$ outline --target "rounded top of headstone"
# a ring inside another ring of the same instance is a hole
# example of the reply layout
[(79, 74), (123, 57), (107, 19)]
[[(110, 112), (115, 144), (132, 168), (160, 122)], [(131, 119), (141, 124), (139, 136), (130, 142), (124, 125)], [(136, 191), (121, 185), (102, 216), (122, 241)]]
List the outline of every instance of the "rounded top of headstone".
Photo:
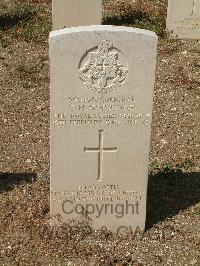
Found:
[(139, 34), (155, 38), (157, 39), (158, 38), (155, 32), (143, 29), (136, 28), (123, 26), (104, 25), (92, 25), (90, 26), (86, 26), (72, 27), (56, 30), (51, 32), (50, 35), (50, 39), (55, 37), (67, 34), (83, 32), (92, 32), (90, 31), (97, 32), (110, 32), (108, 31), (117, 32), (128, 32), (132, 33)]

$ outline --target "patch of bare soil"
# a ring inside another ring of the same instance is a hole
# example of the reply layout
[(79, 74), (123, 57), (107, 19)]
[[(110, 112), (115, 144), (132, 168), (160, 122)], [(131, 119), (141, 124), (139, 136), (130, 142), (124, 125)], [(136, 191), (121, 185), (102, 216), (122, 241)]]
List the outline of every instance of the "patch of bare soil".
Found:
[(45, 1), (4, 1), (0, 3), (1, 8), (0, 21), (1, 46), (0, 51), (1, 86), (0, 107), (0, 239), (0, 265), (141, 265), (200, 265), (200, 176), (199, 172), (200, 154), (199, 144), (200, 140), (200, 41), (182, 40), (178, 41), (166, 39), (163, 26), (166, 12), (166, 1), (151, 0), (126, 3), (128, 1), (106, 1), (104, 22), (117, 24), (134, 25), (151, 29), (155, 29), (160, 36), (158, 52), (154, 106), (148, 196), (147, 229), (144, 234), (136, 234), (116, 235), (107, 231), (94, 231), (88, 221), (75, 222), (70, 226), (65, 224), (56, 230), (49, 227), (49, 84), (48, 33), (51, 27), (51, 6)]

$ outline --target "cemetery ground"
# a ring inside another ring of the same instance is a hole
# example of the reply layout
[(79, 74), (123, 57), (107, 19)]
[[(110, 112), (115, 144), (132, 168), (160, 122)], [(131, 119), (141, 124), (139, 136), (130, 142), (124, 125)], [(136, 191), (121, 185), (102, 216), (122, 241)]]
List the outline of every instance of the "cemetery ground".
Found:
[(149, 174), (147, 220), (147, 231), (143, 234), (115, 235), (108, 231), (93, 231), (89, 221), (74, 222), (73, 226), (63, 225), (57, 230), (50, 228), (49, 221), (50, 217), (49, 212), (49, 80), (48, 35), (51, 28), (51, 4), (47, 1), (11, 1), (1, 0), (0, 5), (0, 32), (1, 36), (0, 59), (1, 66), (0, 129), (1, 148), (0, 159), (0, 265), (182, 265), (200, 265), (200, 145), (199, 99), (200, 95), (200, 41), (194, 40), (168, 40), (165, 31), (165, 25), (167, 1), (163, 0), (140, 1), (130, 4), (125, 1), (105, 1), (104, 24), (126, 25), (154, 30), (159, 36), (159, 41), (154, 102), (152, 134)]

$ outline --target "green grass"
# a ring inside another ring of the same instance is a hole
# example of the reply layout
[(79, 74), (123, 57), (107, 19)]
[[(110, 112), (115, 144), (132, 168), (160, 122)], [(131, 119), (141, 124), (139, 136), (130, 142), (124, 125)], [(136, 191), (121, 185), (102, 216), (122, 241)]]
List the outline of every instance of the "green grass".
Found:
[(198, 210), (195, 214), (199, 216), (200, 219), (200, 210)]
[(152, 161), (149, 166), (149, 175), (152, 176), (155, 172), (158, 173), (170, 174), (171, 173), (182, 173), (182, 172), (190, 170), (193, 166), (194, 165), (191, 160), (187, 159), (183, 161), (177, 164), (176, 164), (172, 162), (166, 162), (161, 166), (160, 167), (157, 160)]

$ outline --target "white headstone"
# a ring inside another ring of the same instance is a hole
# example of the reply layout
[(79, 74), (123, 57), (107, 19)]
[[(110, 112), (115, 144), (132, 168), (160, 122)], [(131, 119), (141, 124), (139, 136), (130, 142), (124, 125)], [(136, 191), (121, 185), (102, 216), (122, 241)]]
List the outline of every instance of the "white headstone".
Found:
[(53, 0), (52, 5), (52, 16), (53, 30), (59, 29), (67, 27), (81, 26), (96, 25), (101, 24), (102, 18), (102, 0)]
[(200, 39), (200, 0), (169, 0), (168, 5), (167, 27), (167, 29), (172, 37), (180, 38), (199, 39)]
[(148, 173), (148, 160), (149, 154), (156, 58), (157, 44), (157, 37), (153, 32), (132, 28), (108, 26), (90, 26), (64, 29), (50, 33), (51, 93), (51, 214), (61, 216), (64, 221), (75, 217), (80, 219), (82, 206), (91, 219), (95, 228), (105, 227), (119, 233), (130, 230), (134, 231), (139, 225), (140, 231), (144, 230), (146, 213), (146, 200)]

